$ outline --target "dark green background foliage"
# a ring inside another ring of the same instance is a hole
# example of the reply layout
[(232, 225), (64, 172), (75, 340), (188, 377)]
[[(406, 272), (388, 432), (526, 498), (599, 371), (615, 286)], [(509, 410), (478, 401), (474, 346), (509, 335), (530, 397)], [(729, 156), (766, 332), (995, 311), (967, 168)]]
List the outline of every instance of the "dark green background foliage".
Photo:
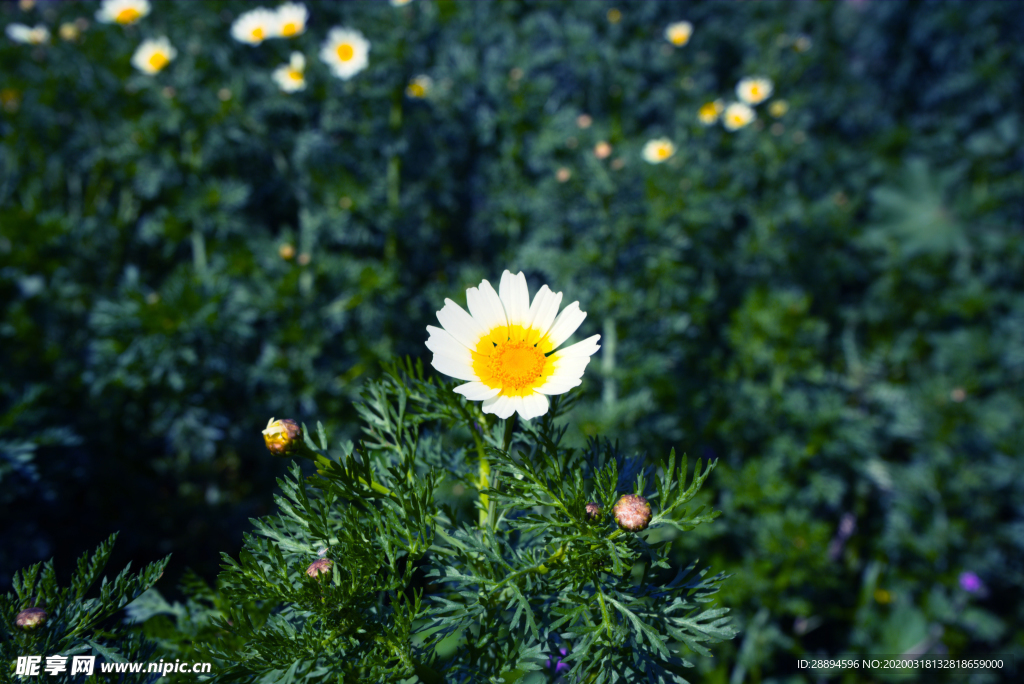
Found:
[[(587, 371), (570, 439), (601, 433), (660, 458), (671, 446), (720, 461), (701, 496), (724, 515), (675, 542), (679, 555), (734, 574), (718, 596), (742, 632), (699, 663), (706, 681), (811, 681), (794, 663), (807, 654), (936, 652), (1024, 654), (1024, 439), (1024, 201), (1022, 95), (1024, 5), (1007, 2), (665, 3), (416, 1), (403, 9), (380, 3), (312, 3), (307, 34), (254, 47), (232, 42), (228, 27), (246, 3), (160, 3), (134, 28), (92, 24), (78, 41), (35, 47), (0, 40), (0, 360), (0, 580), (50, 555), (69, 560), (121, 529), (114, 565), (174, 555), (160, 589), (171, 595), (187, 566), (212, 581), (220, 551), (236, 554), (250, 516), (266, 514), (282, 463), (267, 456), (258, 434), (271, 415), (325, 423), (334, 439), (358, 435), (352, 399), (393, 354), (430, 358), (422, 342), (445, 296), (464, 304), (464, 289), (507, 268), (526, 271), (534, 292), (544, 282), (590, 312), (580, 335), (602, 333), (602, 350)], [(696, 108), (714, 98), (730, 99), (741, 76), (768, 75), (791, 109), (776, 121), (761, 104), (758, 122), (734, 133), (697, 123)], [(369, 67), (346, 83), (334, 78), (316, 56), (327, 29), (336, 24), (359, 29), (372, 43)], [(0, 5), (0, 23), (58, 24), (94, 14), (96, 3), (39, 3), (30, 13)], [(168, 34), (179, 57), (155, 77), (134, 73), (128, 58), (143, 37)], [(294, 48), (307, 54), (307, 91), (280, 94), (268, 75)], [(645, 164), (638, 153), (646, 139), (672, 138), (678, 153), (664, 165)], [(669, 21), (694, 23), (690, 44), (672, 49), (661, 35)], [(404, 85), (417, 74), (430, 74), (435, 86), (424, 101), (403, 96)], [(957, 583), (963, 571), (977, 572), (986, 589), (970, 596)], [(306, 265), (278, 256), (284, 242), (310, 257)], [(600, 139), (614, 147), (605, 161), (591, 152)]]

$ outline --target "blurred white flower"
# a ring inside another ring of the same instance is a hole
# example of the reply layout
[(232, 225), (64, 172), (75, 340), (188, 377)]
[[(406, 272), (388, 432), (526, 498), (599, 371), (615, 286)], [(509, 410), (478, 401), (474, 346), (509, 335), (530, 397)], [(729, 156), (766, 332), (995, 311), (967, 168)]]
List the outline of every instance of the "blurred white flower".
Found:
[(669, 139), (665, 138), (651, 139), (644, 145), (641, 155), (644, 160), (650, 163), (655, 164), (662, 163), (675, 154), (675, 146)]
[(327, 38), (321, 49), (320, 57), (331, 69), (335, 76), (347, 80), (368, 66), (368, 55), (370, 44), (359, 31), (340, 27), (335, 27), (330, 30)]
[(258, 45), (267, 39), (280, 35), (279, 15), (275, 12), (259, 7), (242, 14), (232, 23), (231, 34), (235, 40), (252, 45)]
[(154, 39), (147, 39), (137, 48), (131, 59), (132, 65), (144, 73), (152, 75), (160, 71), (172, 60), (176, 57), (177, 52), (166, 37), (161, 37)]
[(433, 353), (432, 366), (441, 373), (467, 382), (453, 389), (472, 401), (482, 401), (482, 411), (506, 420), (516, 412), (526, 420), (544, 415), (549, 409), (548, 395), (562, 394), (581, 384), (582, 375), (592, 356), (599, 348), (597, 335), (555, 352), (577, 329), (586, 317), (576, 301), (558, 313), (562, 293), (552, 293), (546, 285), (542, 286), (531, 303), (525, 275), (521, 273), (514, 276), (507, 270), (502, 275), (498, 292), (484, 279), (479, 286), (467, 290), (468, 313), (452, 300), (446, 298), (444, 308), (436, 313), (442, 328), (427, 326), (429, 337), (426, 345)]
[(6, 32), (9, 38), (17, 42), (36, 45), (49, 42), (50, 36), (49, 30), (44, 25), (39, 25), (34, 28), (18, 23), (11, 23), (6, 28)]
[(289, 2), (277, 8), (277, 35), (284, 37), (293, 37), (301, 34), (305, 32), (308, 18), (308, 9), (302, 4)]
[(305, 62), (305, 58), (300, 52), (292, 52), (289, 64), (283, 65), (274, 70), (272, 76), (282, 91), (290, 93), (305, 89), (306, 85), (304, 76)]
[(701, 106), (698, 111), (698, 118), (700, 122), (705, 125), (713, 125), (724, 110), (724, 104), (721, 99), (709, 102)]
[(419, 75), (412, 79), (405, 89), (406, 95), (412, 98), (422, 99), (429, 93), (433, 86), (433, 82), (432, 78), (426, 75)]
[(739, 129), (751, 123), (756, 117), (754, 110), (746, 104), (742, 103), (732, 103), (726, 109), (723, 118), (723, 125), (727, 130), (734, 131)]
[(665, 37), (669, 42), (678, 47), (682, 46), (688, 43), (692, 34), (693, 28), (692, 23), (685, 21), (672, 23), (668, 25), (665, 31)]
[(395, 7), (403, 6), (411, 3), (413, 0), (389, 0), (390, 4)]
[(770, 79), (762, 77), (747, 77), (740, 80), (736, 87), (736, 93), (738, 98), (742, 101), (748, 104), (753, 105), (759, 104), (769, 97), (773, 90), (773, 85)]
[(150, 13), (151, 9), (149, 0), (104, 0), (96, 14), (97, 20), (103, 23), (117, 23), (123, 25), (132, 25)]

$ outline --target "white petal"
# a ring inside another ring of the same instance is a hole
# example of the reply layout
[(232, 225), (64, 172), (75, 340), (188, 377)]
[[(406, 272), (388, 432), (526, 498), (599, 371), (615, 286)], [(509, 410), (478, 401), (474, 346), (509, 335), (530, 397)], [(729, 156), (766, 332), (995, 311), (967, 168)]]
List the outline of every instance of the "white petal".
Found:
[(507, 326), (507, 318), (501, 299), (487, 280), (483, 280), (478, 288), (471, 288), (467, 290), (467, 302), (469, 311), (475, 320), (479, 322), (484, 329), (488, 331)]
[(600, 339), (600, 335), (595, 335), (591, 337), (560, 350), (556, 354), (559, 359), (579, 357), (590, 357), (600, 349), (600, 345), (596, 342)]
[(523, 407), (520, 411), (520, 415), (524, 420), (529, 420), (546, 414), (549, 408), (549, 402), (546, 396), (542, 394), (535, 393), (523, 398)]
[(435, 369), (444, 374), (459, 379), (469, 381), (479, 381), (471, 366), (460, 362), (449, 357), (435, 354), (432, 360), (431, 364)]
[(564, 378), (569, 377), (578, 379), (583, 373), (591, 357), (569, 357), (571, 358), (560, 359), (554, 362), (554, 372), (551, 378)]
[(576, 379), (575, 381), (562, 379), (557, 380), (549, 379), (544, 385), (535, 389), (536, 392), (546, 395), (556, 395), (565, 393), (581, 384), (581, 379)]
[(464, 396), (469, 400), (476, 401), (491, 399), (501, 392), (501, 388), (491, 388), (478, 381), (474, 381), (455, 387), (454, 391)]
[(529, 309), (529, 293), (525, 275), (521, 272), (514, 276), (507, 270), (503, 273), (499, 288), (500, 298), (504, 306), (507, 316), (509, 325), (519, 325), (526, 327), (529, 323), (528, 317)]
[(508, 419), (515, 411), (510, 399), (512, 398), (502, 395), (497, 396), (497, 397), (483, 401), (481, 408), (484, 413), (491, 413), (502, 419)]
[(487, 332), (471, 315), (450, 299), (446, 299), (444, 308), (437, 312), (437, 317), (443, 328), (464, 346), (470, 349), (474, 349), (479, 341)]
[(548, 334), (548, 340), (552, 346), (552, 348), (556, 348), (571, 336), (578, 328), (586, 317), (586, 313), (580, 311), (578, 302), (573, 302), (562, 311), (555, 320)]
[(445, 330), (432, 326), (427, 326), (427, 330), (431, 334), (426, 343), (427, 348), (436, 354), (446, 356), (472, 364), (472, 356), (469, 349), (464, 346), (449, 333)]
[(530, 328), (539, 330), (542, 338), (548, 332), (557, 314), (562, 297), (562, 293), (552, 293), (547, 285), (543, 285), (535, 296), (528, 315)]

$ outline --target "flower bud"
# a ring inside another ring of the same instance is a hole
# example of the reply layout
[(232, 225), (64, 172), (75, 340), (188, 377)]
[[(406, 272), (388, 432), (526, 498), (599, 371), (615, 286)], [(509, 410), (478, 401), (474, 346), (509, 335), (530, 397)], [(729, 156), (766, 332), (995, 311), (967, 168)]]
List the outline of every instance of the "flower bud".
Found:
[(328, 573), (331, 571), (332, 561), (326, 558), (322, 558), (315, 561), (307, 568), (306, 573), (308, 576), (315, 578), (319, 575)]
[(283, 456), (295, 452), (299, 445), (302, 431), (299, 425), (294, 421), (289, 419), (277, 420), (271, 418), (266, 429), (262, 432), (268, 449), (274, 456)]
[(44, 624), (48, 618), (48, 614), (43, 608), (31, 607), (20, 612), (16, 617), (16, 625), (25, 630), (33, 630)]
[(647, 528), (652, 518), (651, 507), (646, 499), (637, 495), (623, 495), (613, 508), (613, 513), (617, 523), (623, 530), (638, 532)]
[(588, 521), (594, 523), (599, 522), (602, 516), (602, 509), (599, 503), (595, 502), (591, 502), (586, 505), (585, 513)]

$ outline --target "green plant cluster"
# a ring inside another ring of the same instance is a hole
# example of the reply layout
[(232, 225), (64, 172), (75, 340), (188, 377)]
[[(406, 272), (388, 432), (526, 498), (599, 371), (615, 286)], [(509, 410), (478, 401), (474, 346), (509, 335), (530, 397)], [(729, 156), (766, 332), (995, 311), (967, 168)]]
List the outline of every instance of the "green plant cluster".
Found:
[[(741, 633), (694, 662), (706, 682), (816, 681), (794, 664), (802, 656), (852, 654), (1024, 654), (1024, 464), (1021, 460), (1024, 366), (1024, 211), (1021, 4), (1000, 2), (457, 2), (414, 0), (409, 4), (311, 2), (307, 33), (250, 47), (231, 40), (229, 25), (250, 3), (159, 3), (134, 27), (90, 25), (74, 43), (56, 38), (57, 25), (92, 13), (95, 3), (2, 4), (0, 22), (47, 23), (56, 37), (46, 46), (0, 43), (0, 345), (0, 581), (25, 564), (93, 542), (67, 518), (123, 528), (121, 550), (133, 557), (174, 552), (203, 577), (185, 575), (185, 603), (167, 603), (198, 639), (229, 637), (208, 619), (229, 609), (208, 565), (264, 513), (280, 463), (264, 456), (258, 433), (270, 415), (322, 421), (336, 440), (358, 439), (357, 389), (394, 355), (426, 358), (424, 329), (445, 300), (509, 267), (580, 301), (603, 347), (590, 365), (565, 440), (582, 455), (598, 433), (618, 438), (623, 453), (667, 454), (676, 445), (719, 464), (697, 501), (724, 511), (720, 520), (675, 539), (673, 565), (695, 556), (735, 576), (718, 593)], [(770, 77), (775, 89), (753, 123), (736, 131), (701, 124), (696, 113), (707, 101), (730, 100), (741, 77)], [(368, 68), (345, 82), (334, 78), (316, 56), (329, 26), (358, 28), (371, 42)], [(179, 56), (154, 77), (133, 72), (128, 59), (143, 37), (167, 34)], [(307, 90), (283, 95), (269, 77), (294, 49), (307, 55)], [(661, 165), (642, 161), (645, 142), (669, 137), (677, 152)], [(478, 514), (444, 485), (433, 496), (453, 510), (452, 524)], [(680, 48), (665, 41), (665, 26), (680, 19), (693, 23), (693, 36)], [(998, 682), (997, 672), (936, 673), (936, 681)], [(405, 86), (421, 73), (433, 79), (425, 98), (406, 97)], [(845, 681), (875, 681), (889, 675), (848, 671)]]
[[(197, 586), (187, 605), (171, 605), (153, 591), (130, 608), (135, 621), (165, 615), (175, 620), (147, 622), (147, 632), (183, 658), (213, 662), (217, 681), (401, 681), (416, 677), (425, 682), (544, 681), (561, 646), (568, 646), (566, 676), (587, 682), (683, 681), (684, 668), (694, 666), (679, 649), (710, 656), (706, 646), (734, 636), (724, 609), (710, 605), (724, 576), (705, 577), (707, 570), (671, 568), (668, 542), (619, 529), (610, 510), (622, 492), (645, 494), (653, 504), (652, 533), (665, 525), (686, 532), (717, 516), (688, 506), (714, 467), (697, 464), (688, 487), (685, 458), (677, 465), (674, 452), (660, 473), (596, 440), (583, 450), (562, 445), (567, 427), (556, 422), (574, 402), (555, 399), (545, 417), (521, 425), (487, 416), (452, 390), (453, 384), (425, 379), (422, 366), (409, 364), (368, 385), (360, 410), (366, 439), (331, 449), (321, 424), (315, 443), (305, 431), (302, 455), (316, 465), (316, 474), (304, 478), (297, 463), (280, 482), (279, 514), (256, 520), (237, 561), (227, 554), (216, 592)], [(466, 488), (477, 486), (480, 462), (488, 465), (489, 485), (482, 488), (479, 520), (433, 499), (443, 482)], [(588, 516), (584, 507), (594, 501), (603, 507), (600, 516)], [(219, 632), (200, 639), (196, 625)]]

